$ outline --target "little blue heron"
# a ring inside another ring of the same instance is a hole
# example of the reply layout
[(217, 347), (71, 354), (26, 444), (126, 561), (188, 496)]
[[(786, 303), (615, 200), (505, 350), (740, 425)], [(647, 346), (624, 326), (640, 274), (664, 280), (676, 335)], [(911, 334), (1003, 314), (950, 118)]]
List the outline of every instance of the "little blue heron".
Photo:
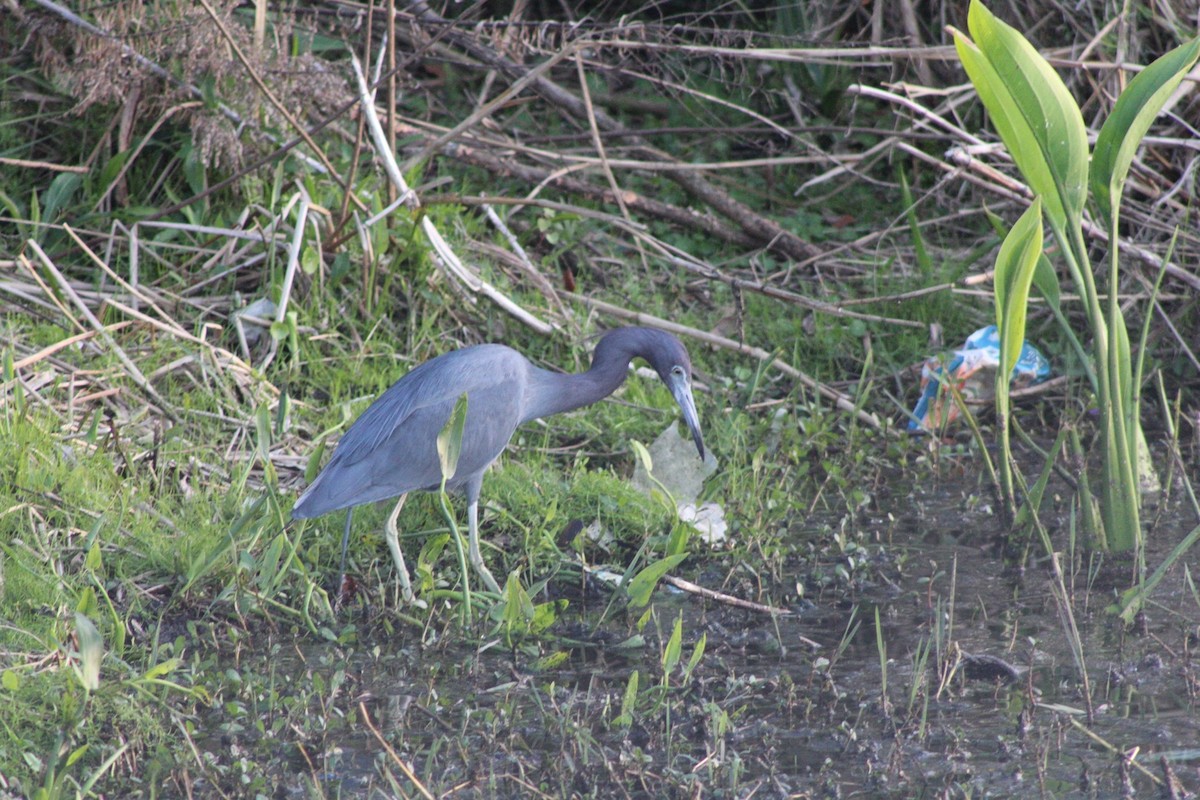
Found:
[(478, 537), (478, 503), (484, 470), (499, 456), (521, 423), (593, 404), (616, 390), (624, 380), (631, 360), (641, 357), (655, 369), (676, 400), (702, 459), (704, 447), (690, 382), (691, 368), (688, 352), (677, 338), (658, 329), (631, 327), (609, 331), (598, 341), (589, 370), (578, 374), (563, 374), (540, 369), (510, 347), (494, 344), (477, 345), (446, 353), (412, 369), (371, 404), (343, 435), (333, 457), (298, 500), (292, 511), (292, 518), (309, 518), (349, 508), (343, 546), (344, 558), (352, 508), (365, 503), (399, 497), (385, 527), (385, 538), (394, 560), (405, 601), (413, 601), (409, 577), (398, 542), (397, 519), (409, 491), (437, 491), (443, 478), (436, 442), (459, 397), (467, 394), (467, 413), (457, 469), (446, 488), (463, 490), (468, 504), (469, 556), (473, 567), (492, 593), (501, 590), (482, 559)]

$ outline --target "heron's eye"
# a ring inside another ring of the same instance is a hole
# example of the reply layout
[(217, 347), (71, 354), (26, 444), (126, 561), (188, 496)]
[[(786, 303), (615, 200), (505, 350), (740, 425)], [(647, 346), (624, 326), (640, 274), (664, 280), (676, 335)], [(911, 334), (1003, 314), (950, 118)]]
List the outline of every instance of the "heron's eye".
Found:
[(685, 375), (684, 369), (679, 365), (674, 365), (671, 371), (674, 376), (679, 377), (684, 377)]

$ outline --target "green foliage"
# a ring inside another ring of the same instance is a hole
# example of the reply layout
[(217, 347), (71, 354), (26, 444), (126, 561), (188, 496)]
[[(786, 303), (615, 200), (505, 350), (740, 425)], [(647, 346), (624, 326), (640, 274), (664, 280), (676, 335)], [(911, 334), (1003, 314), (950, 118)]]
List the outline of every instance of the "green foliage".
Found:
[(1011, 376), (1025, 344), (1026, 308), (1035, 270), (1042, 255), (1042, 204), (1039, 196), (1018, 220), (1002, 244), (995, 264), (995, 299), (997, 327), (1000, 333), (1000, 361), (995, 384), (995, 401), (1001, 436), (1001, 493), (1003, 502), (1009, 506), (1008, 518), (1014, 518), (1017, 497), (1013, 482), (1010, 438), (1011, 410), (1009, 391)]
[(629, 583), (626, 590), (633, 608), (645, 608), (649, 603), (653, 592), (662, 578), (682, 562), (687, 557), (687, 553), (679, 553), (655, 561), (637, 573)]
[(456, 402), (451, 414), (437, 437), (437, 446), (442, 478), (443, 492), (447, 482), (456, 475), (458, 462), (462, 449), (462, 443), (467, 417), (467, 410), (468, 399), (467, 394), (463, 393)]
[(1078, 107), (1059, 77), (1023, 36), (997, 18), (978, 0), (973, 0), (968, 11), (968, 25), (975, 43), (958, 34), (954, 37), (959, 58), (989, 111), (994, 125), (1035, 194), (1042, 197), (1051, 226), (1062, 230), (1078, 221), (1086, 198), (1087, 150), (1086, 130)]
[(1190, 69), (1200, 57), (1200, 38), (1195, 38), (1164, 55), (1136, 75), (1121, 94), (1102, 127), (1093, 150), (1089, 180), (1097, 208), (1110, 229), (1115, 227), (1125, 181), (1138, 148), (1150, 126)]
[(509, 647), (513, 647), (521, 639), (539, 636), (556, 622), (560, 613), (566, 609), (568, 604), (566, 600), (538, 603), (534, 603), (528, 592), (522, 586), (517, 573), (513, 572), (509, 576), (502, 593), (499, 605), (501, 631)]
[[(1109, 224), (1108, 307), (1101, 304), (1082, 234), (1082, 214), (1088, 186), (1088, 152), (1086, 134), (1079, 109), (1054, 71), (1018, 32), (994, 17), (979, 0), (972, 0), (968, 20), (974, 42), (955, 31), (958, 54), (1015, 162), (1038, 197), (1086, 309), (1095, 351), (1087, 371), (1099, 398), (1105, 479), (1101, 483), (1103, 531), (1092, 530), (1093, 542), (1124, 550), (1141, 547), (1139, 468), (1153, 469), (1138, 455), (1145, 446), (1136, 388), (1142, 376), (1133, 372), (1127, 329), (1117, 299), (1120, 288), (1118, 266), (1119, 234), (1117, 220), (1121, 190), (1138, 144), (1171, 92), (1200, 55), (1200, 39), (1169, 52), (1130, 83), (1104, 126), (1092, 162), (1091, 187)], [(1027, 252), (1030, 232), (1014, 228), (1008, 238), (1016, 240), (1007, 257), (1003, 278), (998, 266), (998, 320), (1017, 324), (1024, 298), (1009, 291), (1017, 274), (1034, 276), (1033, 256), (1012, 258), (1013, 251)], [(1046, 293), (1067, 334), (1075, 341), (1057, 305), (1057, 286)], [(1038, 269), (1038, 286), (1050, 286), (1048, 269)], [(1009, 372), (1000, 370), (997, 382), (1007, 384)], [(1012, 339), (1008, 346), (1019, 349), (1020, 339)]]

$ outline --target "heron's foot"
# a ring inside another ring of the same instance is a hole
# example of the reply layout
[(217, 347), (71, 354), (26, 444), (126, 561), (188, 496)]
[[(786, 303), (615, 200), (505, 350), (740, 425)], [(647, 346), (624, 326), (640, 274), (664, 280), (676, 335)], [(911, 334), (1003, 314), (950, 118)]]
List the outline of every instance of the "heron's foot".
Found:
[(501, 589), (493, 576), (483, 561), (481, 556), (478, 559), (472, 558), (472, 565), (477, 573), (484, 583), (488, 590), (498, 595), (501, 595)]
[[(392, 553), (395, 564), (397, 579), (399, 583), (403, 602), (407, 605), (423, 608), (427, 608), (427, 602), (417, 599), (412, 588), (410, 577), (402, 555), (397, 544)], [(390, 550), (393, 540), (389, 537), (389, 548)]]
[(417, 600), (412, 589), (410, 578), (403, 555), (398, 542), (397, 518), (406, 498), (402, 495), (385, 525), (385, 539), (394, 561), (403, 600), (407, 604), (426, 609), (427, 605), (423, 600)]

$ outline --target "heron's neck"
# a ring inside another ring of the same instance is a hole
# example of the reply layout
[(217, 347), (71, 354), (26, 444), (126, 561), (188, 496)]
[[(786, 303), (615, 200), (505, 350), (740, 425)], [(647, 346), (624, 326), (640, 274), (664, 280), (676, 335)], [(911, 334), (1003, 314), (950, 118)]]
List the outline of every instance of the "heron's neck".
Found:
[(626, 378), (631, 361), (638, 357), (646, 358), (661, 345), (661, 333), (649, 329), (633, 327), (613, 329), (603, 336), (595, 348), (591, 365), (586, 372), (578, 374), (563, 374), (532, 368), (523, 419), (525, 421), (571, 410), (595, 403), (615, 391)]
[(556, 373), (535, 368), (531, 377), (524, 421), (545, 417), (590, 405), (613, 393), (623, 382), (627, 372), (629, 360), (627, 359), (621, 369), (598, 370), (594, 367), (583, 373), (573, 374)]

